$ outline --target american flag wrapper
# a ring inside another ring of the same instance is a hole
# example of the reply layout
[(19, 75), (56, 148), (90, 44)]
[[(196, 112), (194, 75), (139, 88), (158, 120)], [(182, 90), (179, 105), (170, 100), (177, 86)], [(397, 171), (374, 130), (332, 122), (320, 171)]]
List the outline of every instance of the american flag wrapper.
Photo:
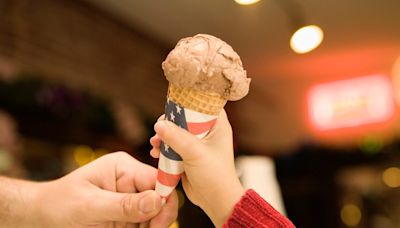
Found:
[[(219, 116), (201, 113), (179, 105), (170, 99), (167, 99), (165, 110), (165, 118), (182, 128), (185, 129), (194, 135), (199, 138), (204, 138), (214, 125), (218, 117)], [(170, 147), (162, 142), (160, 148), (160, 154), (158, 166), (158, 173), (156, 185), (156, 190), (164, 200), (161, 202), (165, 203), (168, 197), (178, 184), (181, 175), (184, 171), (182, 158)]]

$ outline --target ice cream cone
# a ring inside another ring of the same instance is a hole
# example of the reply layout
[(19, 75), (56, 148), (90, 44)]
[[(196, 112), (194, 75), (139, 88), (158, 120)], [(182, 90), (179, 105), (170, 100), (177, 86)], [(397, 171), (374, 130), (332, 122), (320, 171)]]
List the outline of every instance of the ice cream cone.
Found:
[(220, 95), (216, 93), (199, 91), (194, 89), (182, 88), (178, 87), (171, 83), (168, 88), (168, 96), (167, 94), (168, 99), (172, 100), (181, 106), (185, 107), (198, 112), (207, 114), (212, 115), (218, 115), (225, 105), (227, 100)]
[[(173, 122), (179, 126), (187, 130), (199, 138), (205, 137), (215, 123), (219, 113), (223, 108), (226, 103), (226, 100), (217, 94), (198, 91), (190, 89), (180, 88), (172, 84), (170, 84), (168, 89), (167, 102), (165, 110), (166, 119)], [(164, 200), (169, 196), (180, 180), (180, 175), (184, 172), (182, 158), (171, 148), (167, 144), (162, 143), (160, 148), (161, 152), (159, 160), (158, 171), (158, 175), (156, 185), (156, 190)]]
[[(170, 83), (168, 88), (167, 101), (165, 109), (165, 116), (167, 120), (171, 121), (199, 138), (205, 137), (214, 125), (220, 112), (224, 107), (228, 100), (238, 100), (245, 96), (248, 92), (250, 80), (242, 66), (240, 58), (229, 45), (220, 39), (210, 35), (203, 34), (199, 34), (195, 36), (181, 39), (162, 64), (165, 76)], [(164, 143), (161, 143), (160, 150), (159, 166), (156, 186), (156, 190), (165, 201), (172, 192), (180, 180), (180, 176), (184, 171), (182, 158), (174, 150)]]

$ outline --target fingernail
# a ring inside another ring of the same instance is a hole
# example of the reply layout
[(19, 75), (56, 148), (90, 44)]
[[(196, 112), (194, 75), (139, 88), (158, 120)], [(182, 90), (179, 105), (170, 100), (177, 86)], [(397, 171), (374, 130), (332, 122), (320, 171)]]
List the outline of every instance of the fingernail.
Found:
[(152, 194), (147, 194), (142, 198), (140, 199), (139, 204), (139, 210), (144, 213), (149, 213), (155, 210), (156, 208), (156, 197), (153, 197)]

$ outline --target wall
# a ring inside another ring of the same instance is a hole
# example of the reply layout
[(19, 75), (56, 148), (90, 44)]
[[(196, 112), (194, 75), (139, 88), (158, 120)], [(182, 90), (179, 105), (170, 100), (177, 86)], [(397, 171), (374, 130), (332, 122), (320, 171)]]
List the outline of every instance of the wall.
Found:
[(123, 100), (135, 107), (142, 113), (156, 118), (162, 112), (166, 88), (166, 82), (162, 76), (161, 63), (167, 52), (166, 45), (141, 33), (114, 19), (109, 15), (80, 1), (58, 0), (1, 0), (0, 6), (0, 57), (4, 60), (13, 64), (18, 72), (24, 72), (35, 73), (49, 80), (64, 83), (71, 86), (90, 90), (105, 97), (117, 100)]

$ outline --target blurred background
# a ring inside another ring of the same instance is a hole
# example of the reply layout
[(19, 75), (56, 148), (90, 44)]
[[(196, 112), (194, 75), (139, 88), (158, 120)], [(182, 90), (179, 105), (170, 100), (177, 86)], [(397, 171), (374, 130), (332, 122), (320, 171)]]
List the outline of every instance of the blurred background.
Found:
[[(400, 122), (398, 109), (400, 94), (400, 0), (324, 0), (260, 0), (251, 4), (250, 0), (156, 1), (146, 0), (0, 0), (0, 174), (35, 180), (48, 180), (57, 178), (107, 153), (120, 150), (126, 151), (141, 161), (157, 167), (157, 161), (149, 156), (150, 147), (148, 140), (153, 134), (153, 124), (163, 112), (167, 86), (160, 64), (179, 39), (201, 33), (212, 34), (226, 41), (238, 52), (252, 82), (249, 95), (240, 101), (228, 103), (226, 108), (234, 130), (235, 150), (239, 168), (238, 173), (245, 184), (250, 180), (256, 185), (289, 217), (297, 227), (358, 227), (385, 228), (400, 227)], [(195, 206), (190, 203), (179, 187), (180, 205), (179, 219), (172, 227), (212, 227), (210, 220)], [(275, 195), (269, 195), (272, 187)]]

